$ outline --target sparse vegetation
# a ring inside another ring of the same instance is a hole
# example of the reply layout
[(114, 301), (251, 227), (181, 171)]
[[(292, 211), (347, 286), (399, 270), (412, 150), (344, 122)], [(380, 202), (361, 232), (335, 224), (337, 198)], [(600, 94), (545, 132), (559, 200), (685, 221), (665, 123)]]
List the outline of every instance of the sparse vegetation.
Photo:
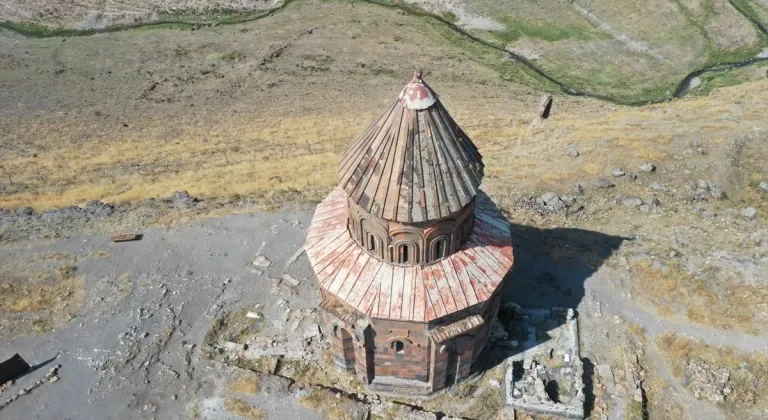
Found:
[(313, 387), (304, 395), (300, 399), (300, 403), (305, 406), (322, 412), (325, 418), (332, 420), (354, 420), (353, 412), (346, 406), (350, 403), (344, 398), (339, 398), (331, 392), (326, 389), (317, 387)]
[(265, 413), (263, 409), (259, 407), (251, 405), (239, 398), (227, 398), (225, 401), (224, 406), (227, 411), (252, 420), (261, 420), (265, 418)]
[(261, 386), (259, 378), (253, 375), (247, 375), (239, 378), (229, 384), (228, 389), (231, 392), (250, 395), (256, 395), (261, 390), (260, 385)]
[(243, 343), (254, 336), (258, 333), (253, 329), (253, 320), (246, 318), (247, 308), (243, 308), (239, 310), (230, 312), (216, 319), (211, 328), (207, 331), (203, 342), (209, 345), (215, 344), (224, 341), (239, 343)]
[(756, 331), (761, 327), (755, 324), (755, 308), (768, 300), (768, 290), (759, 286), (723, 281), (716, 281), (716, 277), (694, 277), (673, 261), (666, 269), (654, 268), (646, 259), (633, 264), (635, 292), (648, 298), (666, 313), (682, 312), (692, 321), (721, 328), (738, 328), (748, 332)]
[(730, 373), (730, 381), (733, 385), (732, 395), (726, 401), (727, 408), (737, 413), (742, 409), (768, 407), (768, 355), (760, 353), (747, 353), (739, 352), (731, 348), (718, 348), (693, 340), (670, 333), (658, 337), (656, 341), (663, 353), (674, 374), (681, 380), (690, 359), (699, 359), (714, 367), (723, 367), (728, 369)]

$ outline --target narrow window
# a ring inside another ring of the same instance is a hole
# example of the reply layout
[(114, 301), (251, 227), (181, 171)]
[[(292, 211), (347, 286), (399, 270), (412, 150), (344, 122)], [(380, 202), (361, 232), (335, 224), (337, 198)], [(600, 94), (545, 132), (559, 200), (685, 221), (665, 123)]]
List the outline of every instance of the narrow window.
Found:
[(433, 242), (432, 247), (432, 260), (435, 261), (444, 258), (446, 239), (444, 238), (438, 238)]
[(368, 241), (368, 251), (373, 252), (375, 252), (377, 248), (376, 239), (374, 235), (373, 234), (369, 234)]
[(399, 249), (399, 263), (405, 264), (409, 262), (409, 247), (406, 245), (401, 245)]
[(394, 349), (396, 354), (403, 354), (404, 352), (404, 343), (401, 341), (395, 341), (393, 344)]

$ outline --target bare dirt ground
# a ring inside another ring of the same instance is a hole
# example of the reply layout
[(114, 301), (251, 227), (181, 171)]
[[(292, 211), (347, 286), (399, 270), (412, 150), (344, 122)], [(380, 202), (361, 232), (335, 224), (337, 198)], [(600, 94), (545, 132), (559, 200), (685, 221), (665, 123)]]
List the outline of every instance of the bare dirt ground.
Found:
[[(216, 318), (230, 311), (261, 304), (268, 320), (277, 319), (275, 301), (269, 276), (280, 276), (287, 273), (302, 281), (290, 303), (294, 310), (315, 306), (318, 298), (307, 261), (303, 257), (285, 268), (287, 262), (303, 242), (309, 213), (294, 213), (242, 215), (203, 221), (175, 228), (145, 229), (142, 241), (114, 244), (102, 235), (73, 235), (59, 240), (35, 244), (24, 242), (3, 246), (0, 266), (20, 277), (28, 273), (10, 269), (20, 261), (30, 261), (29, 271), (39, 270), (67, 256), (84, 280), (77, 291), (83, 295), (78, 309), (66, 323), (49, 328), (44, 335), (38, 335), (26, 320), (48, 321), (46, 312), (23, 310), (3, 313), (0, 329), (1, 353), (17, 352), (41, 369), (18, 379), (15, 386), (0, 394), (3, 401), (22, 388), (39, 379), (49, 367), (60, 363), (59, 381), (45, 385), (9, 405), (0, 414), (4, 418), (124, 419), (129, 418), (232, 418), (223, 405), (228, 398), (240, 398), (263, 409), (270, 418), (293, 419), (314, 419), (320, 416), (296, 403), (299, 396), (277, 378), (263, 379), (260, 389), (252, 395), (229, 391), (228, 386), (246, 373), (199, 356), (204, 336)], [(248, 268), (257, 253), (275, 263), (260, 275)], [(261, 337), (277, 336), (282, 332), (265, 323)]]
[(237, 11), (249, 11), (267, 9), (276, 5), (277, 1), (263, 0), (148, 0), (124, 0), (120, 1), (110, 0), (80, 1), (63, 0), (45, 1), (35, 1), (1, 0), (0, 5), (0, 19), (30, 23), (48, 26), (81, 29), (90, 29), (157, 21), (175, 14), (202, 14), (224, 10)]
[[(196, 29), (150, 28), (82, 37), (30, 39), (8, 31), (0, 32), (0, 307), (0, 359), (18, 352), (37, 365), (59, 356), (0, 394), (0, 403), (60, 363), (60, 380), (24, 395), (0, 411), (2, 418), (135, 418), (230, 418), (235, 415), (283, 418), (314, 418), (381, 404), (318, 387), (329, 383), (260, 376), (261, 385), (231, 385), (250, 373), (201, 356), (208, 330), (229, 313), (264, 311), (268, 323), (251, 332), (283, 342), (301, 339), (313, 320), (309, 315), (295, 331), (280, 325), (283, 298), (294, 312), (313, 306), (317, 298), (304, 256), (283, 269), (302, 241), (311, 206), (332, 189), (339, 154), (405, 83), (414, 67), (425, 67), (427, 80), (482, 151), (486, 165), (484, 187), (512, 223), (517, 262), (504, 291), (509, 301), (532, 306), (578, 308), (585, 360), (595, 368), (586, 380), (590, 418), (637, 418), (638, 409), (649, 418), (764, 418), (768, 407), (764, 356), (768, 353), (768, 166), (765, 64), (702, 78), (701, 92), (679, 100), (641, 107), (617, 106), (590, 99), (556, 96), (552, 116), (544, 121), (533, 118), (543, 90), (552, 88), (494, 50), (479, 48), (424, 20), (381, 7), (333, 2), (299, 2), (267, 18), (245, 24)], [(645, 400), (634, 401), (629, 391), (626, 363), (642, 366)], [(302, 282), (294, 295), (273, 294), (273, 280), (287, 273)], [(138, 243), (110, 244), (108, 234), (137, 231), (145, 235)], [(249, 264), (260, 250), (274, 265), (257, 274)], [(732, 376), (727, 385), (707, 381), (708, 373), (725, 368)], [(322, 406), (329, 395), (338, 407)], [(184, 189), (202, 201), (175, 193)], [(486, 376), (476, 400), (492, 379)]]

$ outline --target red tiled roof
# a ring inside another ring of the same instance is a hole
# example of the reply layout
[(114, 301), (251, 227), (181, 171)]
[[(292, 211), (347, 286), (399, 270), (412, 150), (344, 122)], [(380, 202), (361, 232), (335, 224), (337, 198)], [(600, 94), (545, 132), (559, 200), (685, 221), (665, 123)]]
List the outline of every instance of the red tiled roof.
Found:
[(347, 198), (342, 188), (336, 188), (316, 209), (306, 241), (305, 250), (319, 282), (323, 288), (360, 312), (372, 317), (419, 322), (430, 321), (488, 300), (501, 284), (503, 278), (512, 266), (514, 261), (509, 225), (489, 198), (481, 191), (477, 194), (474, 229), (470, 239), (460, 250), (446, 258), (427, 266), (399, 266), (381, 261), (364, 252), (350, 236), (347, 227)]

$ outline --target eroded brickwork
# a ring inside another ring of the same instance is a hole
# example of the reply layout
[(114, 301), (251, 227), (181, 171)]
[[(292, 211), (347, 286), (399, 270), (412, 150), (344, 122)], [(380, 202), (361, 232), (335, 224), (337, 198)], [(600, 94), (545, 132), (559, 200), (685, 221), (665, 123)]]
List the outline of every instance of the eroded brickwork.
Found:
[(331, 347), (331, 353), (337, 366), (349, 370), (355, 370), (355, 345), (350, 330), (351, 327), (333, 315), (325, 311), (321, 311), (322, 328), (325, 334), (329, 339)]
[(375, 359), (374, 368), (376, 377), (395, 377), (425, 382), (429, 381), (429, 366), (430, 362), (429, 347), (429, 340), (425, 324), (373, 319), (371, 325), (373, 332), (374, 355)]

